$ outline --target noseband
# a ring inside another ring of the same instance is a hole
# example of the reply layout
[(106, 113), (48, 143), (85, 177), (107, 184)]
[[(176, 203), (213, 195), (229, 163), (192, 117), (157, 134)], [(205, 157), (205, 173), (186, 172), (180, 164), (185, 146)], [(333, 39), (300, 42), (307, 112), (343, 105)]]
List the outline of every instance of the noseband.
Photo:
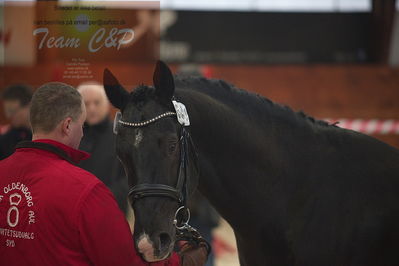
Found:
[(186, 206), (187, 194), (187, 180), (188, 176), (187, 172), (188, 160), (188, 141), (192, 142), (191, 138), (187, 129), (190, 124), (188, 115), (185, 106), (181, 103), (172, 100), (172, 102), (175, 108), (176, 112), (166, 112), (146, 121), (135, 123), (123, 121), (121, 118), (121, 113), (118, 112), (115, 117), (114, 126), (114, 131), (116, 134), (118, 125), (137, 128), (146, 126), (159, 120), (166, 117), (176, 116), (178, 121), (181, 125), (180, 148), (180, 163), (176, 187), (163, 184), (150, 184), (146, 183), (142, 184), (138, 184), (132, 187), (129, 192), (128, 195), (131, 200), (132, 206), (138, 200), (147, 197), (166, 197), (174, 200), (179, 203), (179, 207)]

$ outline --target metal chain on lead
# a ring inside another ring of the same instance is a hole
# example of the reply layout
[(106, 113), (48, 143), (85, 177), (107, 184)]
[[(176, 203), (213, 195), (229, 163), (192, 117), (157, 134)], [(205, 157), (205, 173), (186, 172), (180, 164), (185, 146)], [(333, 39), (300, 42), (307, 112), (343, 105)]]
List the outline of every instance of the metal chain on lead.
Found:
[(169, 116), (176, 116), (176, 113), (174, 112), (167, 112), (160, 115), (149, 120), (137, 123), (126, 122), (121, 120), (117, 121), (121, 124), (125, 126), (136, 127), (142, 127), (154, 122), (162, 118)]

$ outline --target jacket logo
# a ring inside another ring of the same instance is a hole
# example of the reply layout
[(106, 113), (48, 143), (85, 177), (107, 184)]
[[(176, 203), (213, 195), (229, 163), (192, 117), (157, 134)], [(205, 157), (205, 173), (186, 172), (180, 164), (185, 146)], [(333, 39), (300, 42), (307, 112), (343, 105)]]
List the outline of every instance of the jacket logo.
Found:
[(19, 211), (17, 207), (21, 201), (22, 200), (22, 196), (20, 194), (16, 193), (12, 194), (11, 194), (9, 198), (10, 203), (10, 207), (7, 213), (7, 222), (10, 227), (14, 227), (18, 224), (19, 220)]
[(10, 194), (9, 202), (10, 200), (10, 205), (13, 205), (18, 206), (22, 199), (21, 195), (17, 194), (19, 193), (15, 193), (11, 195)]

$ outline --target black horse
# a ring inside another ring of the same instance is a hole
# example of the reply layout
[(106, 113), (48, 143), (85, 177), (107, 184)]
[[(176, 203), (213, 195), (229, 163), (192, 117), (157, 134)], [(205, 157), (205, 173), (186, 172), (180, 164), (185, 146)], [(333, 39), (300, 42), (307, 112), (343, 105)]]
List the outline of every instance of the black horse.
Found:
[[(174, 111), (172, 97), (187, 107), (191, 125), (188, 129), (198, 153), (197, 160), (192, 148), (189, 154), (187, 189), (189, 194), (195, 189), (198, 180), (200, 190), (230, 224), (234, 230), (237, 241), (240, 263), (247, 266), (266, 265), (362, 265), (399, 265), (399, 151), (394, 148), (371, 137), (319, 121), (259, 96), (234, 87), (221, 80), (210, 80), (202, 78), (174, 78), (166, 65), (158, 61), (154, 75), (154, 87), (141, 85), (129, 94), (107, 69), (104, 73), (104, 84), (109, 99), (113, 105), (121, 110), (124, 123), (119, 126), (117, 138), (117, 153), (125, 168), (131, 186), (146, 184), (161, 184), (175, 188), (179, 174), (182, 127), (174, 115), (166, 115), (153, 119), (159, 115)], [(174, 216), (179, 204), (172, 196), (156, 194), (157, 189), (153, 187), (153, 193), (134, 201), (135, 223), (135, 243), (145, 258), (151, 260), (166, 257), (172, 249), (175, 238)], [(200, 174), (197, 179), (197, 167)]]

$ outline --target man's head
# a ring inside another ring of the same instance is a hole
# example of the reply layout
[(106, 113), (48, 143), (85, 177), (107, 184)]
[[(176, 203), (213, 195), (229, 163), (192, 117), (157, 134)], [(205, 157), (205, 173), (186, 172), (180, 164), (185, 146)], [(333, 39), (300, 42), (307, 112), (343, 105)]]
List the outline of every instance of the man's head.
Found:
[(29, 127), (29, 104), (31, 100), (32, 96), (32, 91), (30, 87), (20, 84), (22, 85), (13, 85), (6, 88), (3, 92), (1, 96), (3, 102), (4, 110), (6, 118), (10, 120), (11, 126), (16, 128), (21, 127)]
[(30, 118), (33, 134), (33, 139), (48, 138), (58, 141), (74, 148), (78, 148), (83, 134), (82, 127), (86, 118), (86, 111), (81, 96), (77, 90), (71, 86), (60, 82), (51, 82), (45, 84), (38, 89), (36, 91), (33, 95), (31, 103)]
[(83, 98), (85, 105), (87, 113), (86, 121), (88, 125), (93, 125), (97, 124), (101, 122), (108, 116), (109, 112), (110, 105), (106, 95), (104, 88), (101, 84), (93, 82), (88, 83), (83, 83), (77, 87), (78, 90), (81, 94)]

